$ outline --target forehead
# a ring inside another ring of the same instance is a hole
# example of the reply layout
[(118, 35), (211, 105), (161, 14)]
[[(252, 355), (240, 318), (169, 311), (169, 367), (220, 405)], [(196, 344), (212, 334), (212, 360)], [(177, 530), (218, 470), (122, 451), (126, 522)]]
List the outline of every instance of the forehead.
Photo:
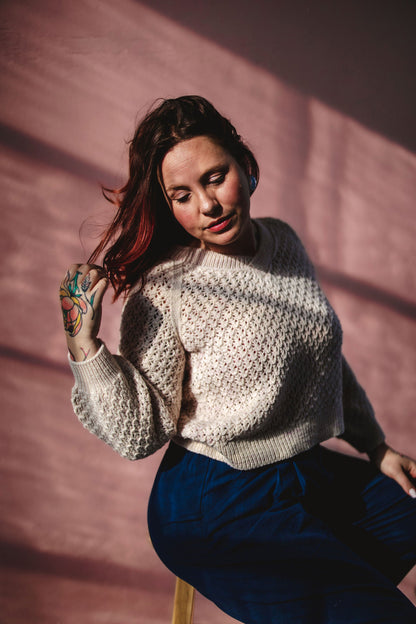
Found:
[(213, 167), (229, 162), (232, 158), (228, 152), (209, 137), (205, 136), (199, 136), (181, 142), (176, 145), (167, 153), (162, 162), (161, 171), (164, 183), (167, 186), (172, 183), (178, 181), (177, 178), (200, 176)]

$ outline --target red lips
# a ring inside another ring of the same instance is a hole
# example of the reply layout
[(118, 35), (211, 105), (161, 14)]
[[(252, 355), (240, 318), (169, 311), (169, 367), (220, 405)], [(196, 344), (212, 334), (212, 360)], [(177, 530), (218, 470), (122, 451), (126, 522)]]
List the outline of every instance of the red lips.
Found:
[(207, 229), (211, 231), (217, 232), (221, 231), (227, 227), (230, 223), (233, 216), (234, 215), (229, 215), (231, 216), (224, 217), (215, 221), (214, 223), (206, 228)]

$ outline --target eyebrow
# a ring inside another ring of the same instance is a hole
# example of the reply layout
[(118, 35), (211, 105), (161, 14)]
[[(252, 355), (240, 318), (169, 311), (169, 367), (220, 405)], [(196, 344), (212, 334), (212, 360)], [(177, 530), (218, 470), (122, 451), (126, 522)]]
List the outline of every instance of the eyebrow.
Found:
[[(229, 163), (223, 163), (214, 166), (209, 169), (200, 176), (200, 181), (204, 182), (208, 180), (214, 173), (225, 172), (229, 170)], [(180, 190), (189, 190), (189, 186), (181, 184), (179, 185), (172, 185), (166, 188), (166, 192), (170, 192)]]

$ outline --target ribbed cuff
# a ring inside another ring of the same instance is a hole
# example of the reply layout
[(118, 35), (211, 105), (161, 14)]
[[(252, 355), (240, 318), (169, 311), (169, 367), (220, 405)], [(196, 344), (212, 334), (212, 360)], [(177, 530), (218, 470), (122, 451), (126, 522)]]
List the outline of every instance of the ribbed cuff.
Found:
[(75, 383), (79, 390), (84, 391), (97, 393), (106, 388), (114, 382), (115, 377), (120, 374), (120, 369), (115, 358), (108, 350), (103, 342), (101, 347), (93, 357), (83, 362), (76, 362), (69, 359), (70, 366), (75, 379)]

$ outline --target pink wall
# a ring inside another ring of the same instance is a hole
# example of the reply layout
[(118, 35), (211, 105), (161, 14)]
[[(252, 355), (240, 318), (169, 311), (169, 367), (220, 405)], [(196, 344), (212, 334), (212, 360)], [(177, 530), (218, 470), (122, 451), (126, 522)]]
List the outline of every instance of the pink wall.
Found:
[[(68, 370), (56, 290), (68, 263), (86, 259), (98, 230), (111, 213), (100, 196), (99, 183), (112, 184), (122, 179), (126, 170), (126, 145), (137, 119), (157, 97), (199, 92), (212, 100), (248, 140), (259, 159), (262, 177), (253, 199), (253, 215), (278, 215), (296, 227), (320, 270), (323, 283), (343, 323), (345, 351), (368, 392), (391, 443), (407, 453), (415, 450), (416, 295), (414, 199), (416, 195), (416, 91), (414, 26), (416, 13), (412, 0), (375, 4), (372, 10), (358, 2), (316, 3), (298, 0), (291, 2), (197, 2), (81, 0), (61, 4), (50, 0), (5, 1), (1, 2), (0, 181), (3, 202), (1, 226), (2, 355), (0, 442), (0, 545), (2, 556), (0, 609), (7, 624), (94, 622), (141, 623), (169, 621), (173, 581), (150, 549), (145, 521), (146, 499), (160, 454), (138, 463), (127, 463), (84, 431), (73, 416), (68, 398), (72, 381)], [(107, 303), (103, 333), (112, 350), (116, 348), (119, 309)], [(198, 596), (196, 622), (231, 622)], [(402, 587), (414, 601), (415, 574)]]

